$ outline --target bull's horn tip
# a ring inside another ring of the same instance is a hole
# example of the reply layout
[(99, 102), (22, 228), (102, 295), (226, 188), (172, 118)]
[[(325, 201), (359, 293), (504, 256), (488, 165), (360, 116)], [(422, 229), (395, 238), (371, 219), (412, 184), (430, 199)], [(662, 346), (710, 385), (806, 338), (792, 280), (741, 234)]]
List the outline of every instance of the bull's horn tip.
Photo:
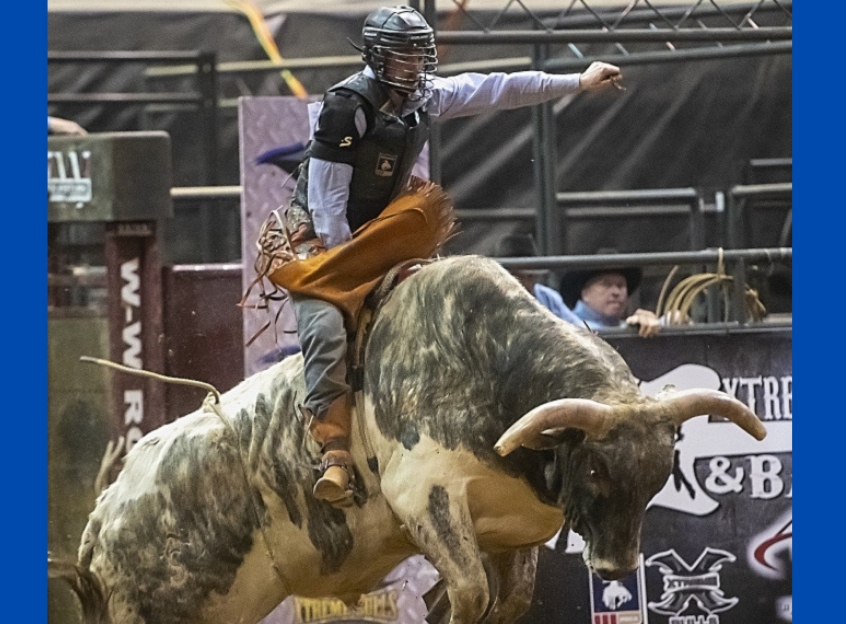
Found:
[(510, 452), (503, 444), (499, 443), (497, 443), (494, 447), (495, 452), (501, 456), (505, 456)]

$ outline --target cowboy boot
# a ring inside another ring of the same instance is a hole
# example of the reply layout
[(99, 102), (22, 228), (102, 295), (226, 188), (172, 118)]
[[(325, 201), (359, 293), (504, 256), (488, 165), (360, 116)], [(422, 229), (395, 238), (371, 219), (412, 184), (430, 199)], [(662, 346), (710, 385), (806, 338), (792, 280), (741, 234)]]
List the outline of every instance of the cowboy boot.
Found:
[(314, 498), (328, 502), (334, 506), (344, 507), (352, 503), (353, 460), (349, 451), (351, 418), (348, 397), (345, 393), (332, 402), (324, 415), (319, 419), (315, 418), (311, 420), (310, 430), (311, 436), (321, 445), (322, 460), (319, 467), (321, 474), (313, 489)]

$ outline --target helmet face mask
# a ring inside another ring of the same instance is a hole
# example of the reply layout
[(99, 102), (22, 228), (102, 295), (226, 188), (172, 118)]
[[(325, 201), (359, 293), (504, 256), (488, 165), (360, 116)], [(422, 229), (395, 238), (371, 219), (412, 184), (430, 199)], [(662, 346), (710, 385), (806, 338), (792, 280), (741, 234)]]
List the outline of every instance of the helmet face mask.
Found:
[(363, 43), (362, 58), (372, 70), (379, 81), (406, 95), (425, 92), (437, 67), (437, 58), (433, 30), (418, 12), (406, 6), (384, 7), (372, 12), (366, 19), (362, 33)]
[(399, 91), (408, 95), (425, 88), (435, 70), (437, 63), (435, 52), (428, 53), (424, 50), (419, 50), (412, 48), (393, 49), (380, 46), (375, 46), (371, 49), (370, 58), (373, 62), (368, 62), (379, 81)]

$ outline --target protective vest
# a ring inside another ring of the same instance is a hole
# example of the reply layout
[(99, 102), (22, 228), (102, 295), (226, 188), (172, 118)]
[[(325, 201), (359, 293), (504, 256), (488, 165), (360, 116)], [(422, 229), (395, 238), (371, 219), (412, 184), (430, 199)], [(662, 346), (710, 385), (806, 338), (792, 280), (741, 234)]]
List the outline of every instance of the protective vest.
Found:
[[(327, 93), (344, 92), (355, 94), (365, 112), (368, 129), (360, 140), (352, 161), (353, 172), (347, 209), (347, 218), (352, 231), (374, 218), (394, 199), (407, 184), (413, 167), (427, 139), (430, 122), (428, 113), (418, 110), (402, 118), (381, 110), (389, 100), (386, 89), (375, 79), (359, 73), (331, 88)], [(301, 205), (307, 205), (308, 158), (305, 160), (299, 177), (296, 198)]]

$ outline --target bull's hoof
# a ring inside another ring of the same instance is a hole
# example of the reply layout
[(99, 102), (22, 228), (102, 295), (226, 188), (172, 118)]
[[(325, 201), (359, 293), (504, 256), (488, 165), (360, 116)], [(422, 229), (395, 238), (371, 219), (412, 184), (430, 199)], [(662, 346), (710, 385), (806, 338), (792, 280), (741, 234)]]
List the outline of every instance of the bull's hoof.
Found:
[(315, 498), (322, 500), (336, 507), (347, 507), (352, 505), (354, 501), (352, 497), (353, 491), (350, 485), (350, 476), (346, 469), (341, 466), (334, 465), (328, 467), (321, 478), (316, 482), (313, 491)]

